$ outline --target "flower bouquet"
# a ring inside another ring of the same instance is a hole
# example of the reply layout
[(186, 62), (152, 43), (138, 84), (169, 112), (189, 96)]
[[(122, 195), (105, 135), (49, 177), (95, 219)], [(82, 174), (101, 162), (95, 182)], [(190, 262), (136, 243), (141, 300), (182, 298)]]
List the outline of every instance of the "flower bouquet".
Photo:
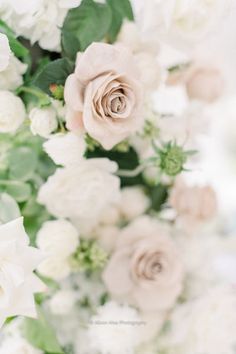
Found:
[(227, 76), (221, 61), (214, 58), (214, 45), (210, 56), (206, 45), (208, 39), (217, 35), (221, 23), (226, 23), (232, 5), (230, 1), (138, 0), (30, 0), (1, 0), (0, 5), (0, 281), (0, 354), (234, 354), (236, 346), (236, 241), (219, 206), (219, 197), (206, 167), (204, 143), (213, 126), (211, 117), (229, 94)]

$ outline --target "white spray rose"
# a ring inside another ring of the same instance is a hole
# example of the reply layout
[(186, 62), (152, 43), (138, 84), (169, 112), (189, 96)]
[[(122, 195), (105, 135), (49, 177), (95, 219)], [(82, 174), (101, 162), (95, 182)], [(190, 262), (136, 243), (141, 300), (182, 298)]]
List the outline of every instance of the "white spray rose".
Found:
[(20, 98), (16, 96), (12, 93), (8, 91), (0, 91), (0, 133), (6, 133), (15, 132), (20, 126), (23, 122), (26, 116), (25, 106)]
[(51, 133), (57, 129), (58, 124), (56, 115), (56, 111), (51, 107), (43, 108), (38, 108), (34, 107), (31, 111), (30, 110), (29, 117), (31, 121), (31, 125), (30, 127), (33, 134), (34, 135), (38, 135), (45, 138), (48, 138)]
[(82, 159), (86, 149), (86, 144), (84, 139), (82, 135), (77, 134), (73, 133), (69, 133), (65, 134), (56, 134), (50, 137), (50, 139), (43, 144), (44, 149), (46, 152), (52, 159), (56, 164), (66, 166), (72, 165), (76, 165), (80, 163)]
[(36, 312), (33, 294), (42, 291), (46, 288), (41, 281), (37, 278), (33, 272), (38, 265), (42, 260), (42, 253), (37, 249), (29, 246), (29, 239), (24, 229), (23, 222), (23, 218), (19, 218), (15, 220), (0, 226), (0, 261), (1, 265), (0, 276), (0, 306), (1, 310), (0, 321), (0, 325), (2, 325), (7, 317), (19, 315), (34, 317), (36, 317)]
[(130, 220), (131, 220), (143, 214), (147, 210), (150, 205), (150, 201), (148, 197), (146, 196), (144, 191), (142, 187), (136, 186), (134, 187), (127, 187), (122, 189), (121, 195), (120, 210), (121, 214), (125, 219)]
[(26, 72), (27, 68), (27, 65), (23, 63), (18, 59), (14, 56), (12, 55), (10, 58), (9, 63), (5, 70), (1, 71), (0, 74), (0, 89), (3, 90), (15, 90), (15, 89), (23, 84), (23, 80), (22, 75)]
[(112, 174), (117, 171), (117, 163), (104, 158), (95, 158), (81, 161), (79, 165), (75, 166), (57, 169), (54, 175), (50, 176), (46, 183), (39, 189), (38, 199), (39, 203), (44, 204), (52, 215), (59, 217), (69, 218), (78, 225), (82, 233), (95, 226), (103, 212), (109, 205), (117, 202), (120, 196), (120, 179)]
[(65, 277), (69, 275), (70, 271), (69, 258), (75, 251), (79, 243), (79, 237), (77, 229), (67, 220), (59, 219), (61, 220), (46, 221), (42, 226), (37, 235), (37, 244), (39, 248), (44, 252), (46, 257), (44, 261), (39, 265), (38, 270), (42, 275), (50, 277), (57, 280)]
[(11, 54), (11, 52), (8, 39), (6, 35), (1, 33), (0, 34), (0, 72), (5, 70), (7, 67), (8, 66)]

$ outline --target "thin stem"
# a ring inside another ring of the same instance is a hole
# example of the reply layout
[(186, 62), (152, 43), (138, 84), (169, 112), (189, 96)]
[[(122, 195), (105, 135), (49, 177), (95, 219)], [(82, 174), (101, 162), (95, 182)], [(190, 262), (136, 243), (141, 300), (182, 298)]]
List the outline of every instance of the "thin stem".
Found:
[(117, 175), (121, 177), (128, 177), (130, 178), (138, 176), (146, 167), (146, 166), (147, 165), (143, 164), (138, 166), (134, 169), (132, 170), (118, 170)]
[(42, 92), (39, 91), (39, 90), (29, 87), (23, 86), (19, 88), (16, 92), (18, 94), (22, 92), (28, 93), (33, 95), (39, 98), (40, 99), (48, 98), (47, 97), (47, 95)]

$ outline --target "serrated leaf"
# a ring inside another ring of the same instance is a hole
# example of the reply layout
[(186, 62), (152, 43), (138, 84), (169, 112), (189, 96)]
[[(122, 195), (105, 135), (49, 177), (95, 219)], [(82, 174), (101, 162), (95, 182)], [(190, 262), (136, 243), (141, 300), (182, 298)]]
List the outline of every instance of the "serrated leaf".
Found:
[(9, 177), (14, 180), (26, 181), (30, 179), (33, 175), (37, 165), (37, 155), (34, 150), (31, 149), (27, 147), (19, 147), (17, 148), (12, 150), (9, 156)]
[(64, 85), (66, 78), (72, 73), (74, 69), (74, 65), (71, 61), (66, 58), (61, 58), (63, 59), (58, 59), (44, 66), (42, 69), (35, 78), (33, 82), (33, 84), (48, 94), (52, 93), (48, 90), (51, 84)]
[(83, 0), (80, 6), (75, 9), (71, 9), (68, 13), (63, 25), (62, 32), (62, 46), (64, 51), (69, 58), (74, 58), (78, 51), (83, 51), (93, 42), (102, 40), (105, 36), (110, 28), (112, 16), (111, 8), (107, 4), (103, 4), (97, 3), (92, 0)]
[(107, 0), (107, 2), (110, 7), (112, 11), (112, 19), (110, 27), (108, 33), (109, 41), (113, 43), (116, 39), (122, 25), (123, 21), (125, 18), (133, 22), (134, 18), (134, 17), (131, 5), (129, 0), (118, 0), (120, 1), (114, 0)]
[(33, 346), (46, 352), (49, 354), (55, 353), (60, 354), (65, 354), (61, 347), (57, 339), (55, 332), (46, 319), (45, 316), (40, 308), (38, 308), (38, 319), (25, 318), (23, 325), (23, 332), (24, 336)]
[(1, 193), (0, 196), (0, 221), (3, 223), (5, 223), (15, 219), (19, 217), (20, 215), (20, 210), (18, 205), (16, 202), (9, 194), (5, 193)]

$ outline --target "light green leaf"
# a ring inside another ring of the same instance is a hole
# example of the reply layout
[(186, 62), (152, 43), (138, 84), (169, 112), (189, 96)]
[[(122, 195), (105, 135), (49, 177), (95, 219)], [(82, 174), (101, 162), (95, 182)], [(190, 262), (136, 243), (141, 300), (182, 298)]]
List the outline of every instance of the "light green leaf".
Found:
[(8, 183), (5, 183), (6, 185), (5, 189), (7, 193), (11, 195), (17, 202), (23, 202), (29, 199), (29, 198), (31, 194), (31, 186), (28, 184), (24, 182), (18, 181), (10, 181), (10, 179)]
[(0, 221), (3, 223), (5, 223), (15, 219), (19, 217), (20, 215), (20, 210), (18, 205), (14, 199), (9, 195), (5, 193), (1, 193), (0, 196)]
[(64, 352), (61, 348), (54, 331), (46, 319), (41, 309), (38, 306), (38, 319), (34, 319), (28, 318), (24, 320), (23, 327), (23, 332), (24, 336), (33, 346), (42, 350), (48, 353), (64, 354)]
[(75, 9), (71, 9), (68, 13), (63, 25), (62, 32), (62, 46), (64, 51), (69, 58), (74, 58), (78, 51), (83, 51), (93, 42), (102, 40), (105, 36), (110, 28), (112, 15), (111, 9), (107, 4), (103, 4), (97, 3), (92, 0), (83, 0), (80, 6)]
[(49, 89), (51, 84), (64, 85), (66, 79), (69, 75), (69, 74), (73, 72), (74, 68), (74, 64), (69, 60), (66, 58), (62, 58), (64, 59), (58, 59), (44, 66), (41, 71), (40, 70), (33, 82), (33, 84), (48, 94), (51, 94), (50, 89)]
[(37, 155), (34, 150), (29, 148), (30, 147), (19, 147), (17, 148), (12, 150), (9, 156), (9, 175), (10, 179), (25, 181), (29, 180), (32, 177), (37, 166)]

